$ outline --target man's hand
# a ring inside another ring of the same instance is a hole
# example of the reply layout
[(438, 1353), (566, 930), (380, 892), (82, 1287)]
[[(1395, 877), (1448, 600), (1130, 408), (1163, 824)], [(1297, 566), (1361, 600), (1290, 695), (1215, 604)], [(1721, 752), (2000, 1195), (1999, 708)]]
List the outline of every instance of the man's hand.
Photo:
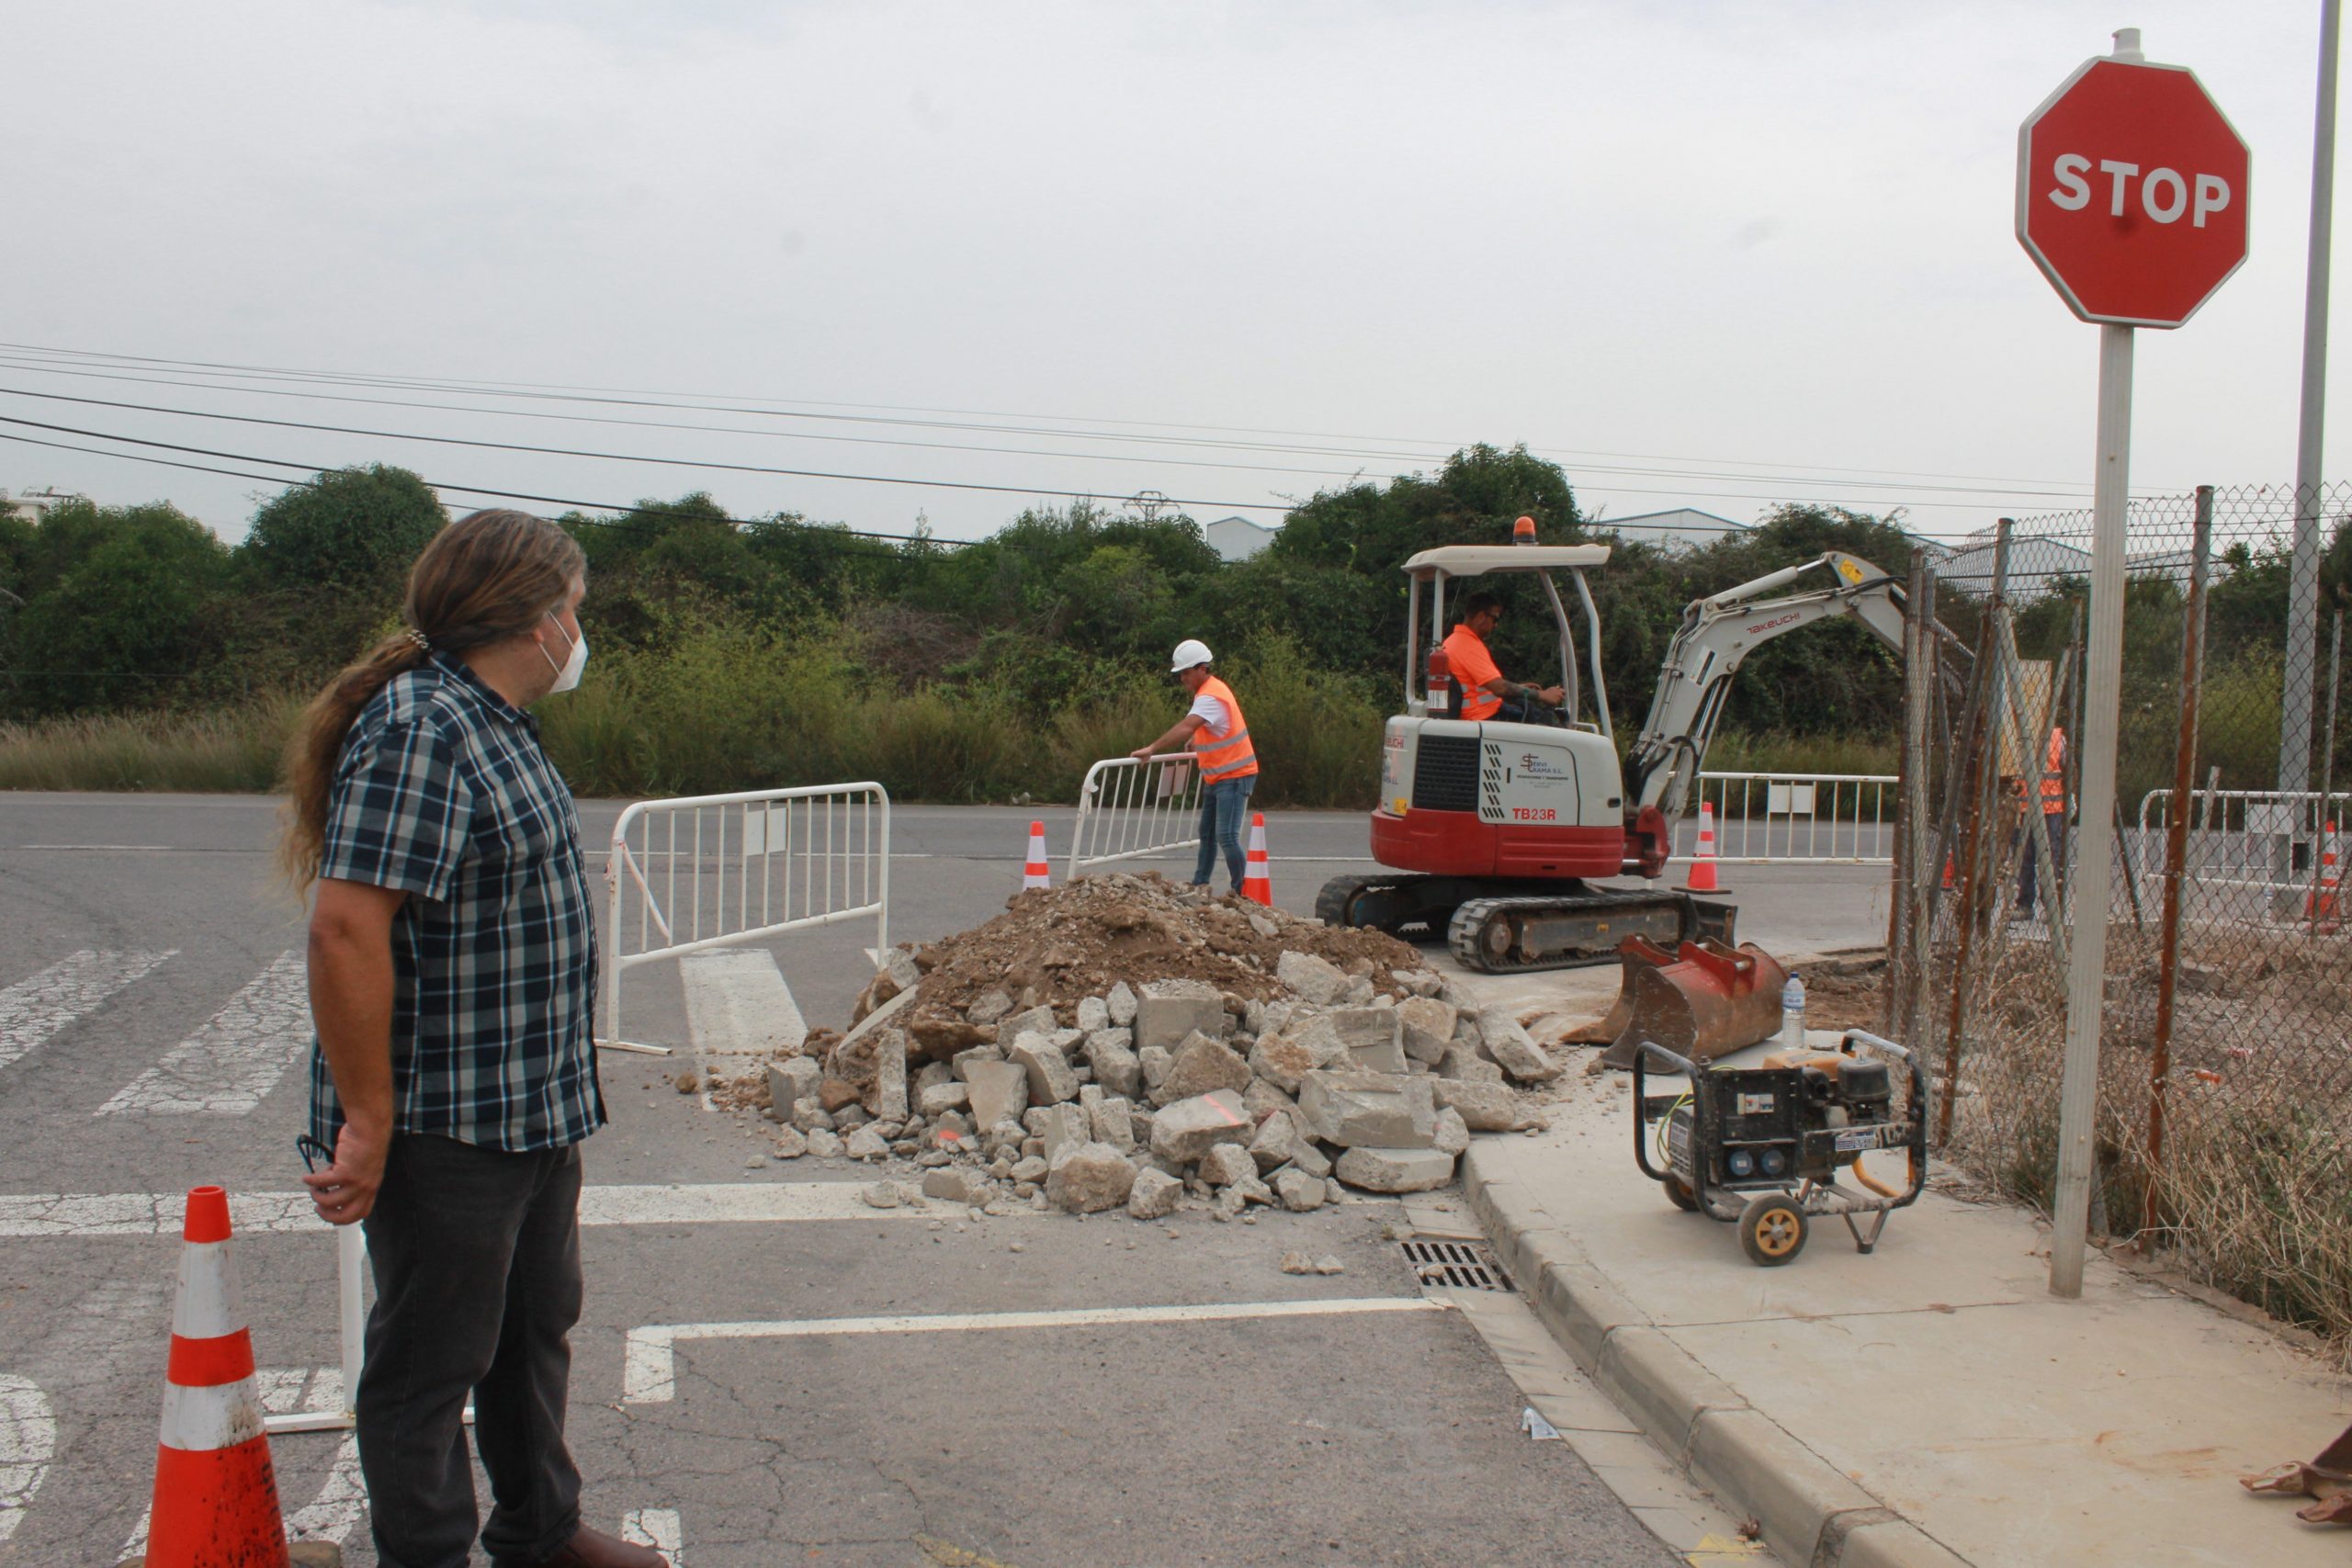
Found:
[(318, 1215), (332, 1225), (345, 1225), (363, 1220), (370, 1213), (383, 1177), (389, 1148), (389, 1137), (360, 1133), (347, 1122), (339, 1132), (333, 1163), (324, 1170), (304, 1174), (302, 1180), (311, 1192)]
[(1154, 754), (1154, 748), (1150, 744), (1136, 749), (1128, 754), (1132, 759), (1140, 761), (1148, 761)]
[(1546, 705), (1556, 707), (1563, 704), (1565, 695), (1564, 687), (1556, 686), (1533, 689), (1533, 694)]

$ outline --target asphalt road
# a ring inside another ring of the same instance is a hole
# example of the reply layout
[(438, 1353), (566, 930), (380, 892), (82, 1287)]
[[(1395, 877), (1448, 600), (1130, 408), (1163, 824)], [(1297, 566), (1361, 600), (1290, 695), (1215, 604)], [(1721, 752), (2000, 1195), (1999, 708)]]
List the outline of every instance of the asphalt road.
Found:
[[(1677, 1560), (1563, 1443), (1531, 1443), (1519, 1428), (1521, 1395), (1463, 1313), (1430, 1307), (1394, 1242), (1399, 1205), (1373, 1201), (1231, 1225), (1188, 1214), (1169, 1224), (864, 1209), (858, 1170), (746, 1161), (763, 1146), (744, 1124), (671, 1089), (660, 1062), (607, 1053), (602, 1066), (615, 1122), (589, 1145), (588, 1310), (576, 1347), (573, 1425), (592, 1521), (681, 1545), (694, 1568), (804, 1562), (849, 1564), (1521, 1563), (1664, 1564)], [(334, 1247), (292, 1201), (303, 1100), (300, 910), (270, 879), (275, 803), (250, 797), (0, 795), (0, 1565), (112, 1562), (142, 1526), (176, 1256), (177, 1193), (216, 1180), (239, 1197), (243, 1292), (268, 1395), (285, 1408), (335, 1406)], [(1042, 815), (1061, 849), (1068, 811), (900, 807), (894, 818), (893, 938), (925, 940), (984, 920), (1017, 885), (1028, 819)], [(1784, 949), (1855, 944), (1883, 931), (1883, 870), (1744, 867), (1743, 930)], [(277, 1439), (281, 1494), (300, 1529), (345, 1540), (356, 1565), (373, 1563), (346, 1440), (333, 1433)], [(1279, 813), (1270, 825), (1279, 901), (1304, 909), (1324, 877), (1364, 863), (1361, 818)], [(773, 950), (810, 1021), (839, 1023), (860, 981), (870, 925), (796, 933)], [(690, 1046), (678, 983), (665, 964), (631, 976), (629, 1035)], [(1277, 1261), (1289, 1249), (1338, 1257), (1343, 1275), (1291, 1277)], [(601, 845), (619, 806), (589, 803), (584, 832)], [(1084, 1313), (1086, 1321), (1011, 1326), (1004, 1313)], [(922, 1322), (851, 1333), (842, 1321), (910, 1316)]]

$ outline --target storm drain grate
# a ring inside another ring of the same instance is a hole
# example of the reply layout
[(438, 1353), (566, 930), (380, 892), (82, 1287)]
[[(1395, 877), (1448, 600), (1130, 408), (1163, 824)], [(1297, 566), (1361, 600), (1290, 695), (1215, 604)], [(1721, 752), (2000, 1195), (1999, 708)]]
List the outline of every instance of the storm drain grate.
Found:
[(1513, 1287), (1484, 1244), (1453, 1238), (1412, 1235), (1401, 1243), (1406, 1258), (1423, 1285), (1509, 1292)]

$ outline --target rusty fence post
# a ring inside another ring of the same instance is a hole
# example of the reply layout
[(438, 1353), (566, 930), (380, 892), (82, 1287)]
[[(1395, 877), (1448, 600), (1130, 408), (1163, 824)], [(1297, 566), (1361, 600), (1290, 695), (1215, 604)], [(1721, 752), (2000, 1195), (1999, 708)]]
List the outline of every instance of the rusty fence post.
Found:
[(2165, 1118), (2177, 983), (2178, 950), (2189, 815), (2201, 691), (2203, 617), (2212, 519), (2213, 486), (2198, 487), (2189, 589), (2183, 622), (2181, 713), (2173, 789), (2166, 815), (2167, 843), (2160, 929), (2160, 955), (2153, 1055), (2151, 1060), (2147, 1162), (2142, 1221), (2143, 1237), (2155, 1234), (2162, 1221), (2160, 1192), (2164, 1151)]
[(1962, 738), (1968, 760), (1962, 795), (1968, 805), (1957, 887), (1959, 926), (1948, 1018), (1942, 1091), (1938, 1100), (1936, 1141), (1940, 1147), (1950, 1140), (1958, 1070), (1967, 1017), (1973, 942), (1984, 890), (1982, 866), (1984, 820), (1998, 771), (2000, 727), (1997, 705), (2001, 671), (1995, 652), (2006, 592), (2013, 519), (2001, 518), (1996, 525), (1993, 581), (1980, 631)]

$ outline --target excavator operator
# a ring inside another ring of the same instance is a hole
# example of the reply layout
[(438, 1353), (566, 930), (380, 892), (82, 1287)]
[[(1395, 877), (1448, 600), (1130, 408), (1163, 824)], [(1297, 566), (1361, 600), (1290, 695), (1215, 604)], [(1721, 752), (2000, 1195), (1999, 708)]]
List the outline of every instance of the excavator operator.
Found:
[(1513, 682), (1503, 677), (1487, 645), (1503, 615), (1501, 601), (1489, 592), (1471, 593), (1464, 602), (1462, 617), (1442, 646), (1462, 694), (1461, 718), (1467, 720), (1498, 718), (1510, 722), (1556, 723), (1555, 716), (1542, 709), (1557, 709), (1564, 700), (1564, 689)]

